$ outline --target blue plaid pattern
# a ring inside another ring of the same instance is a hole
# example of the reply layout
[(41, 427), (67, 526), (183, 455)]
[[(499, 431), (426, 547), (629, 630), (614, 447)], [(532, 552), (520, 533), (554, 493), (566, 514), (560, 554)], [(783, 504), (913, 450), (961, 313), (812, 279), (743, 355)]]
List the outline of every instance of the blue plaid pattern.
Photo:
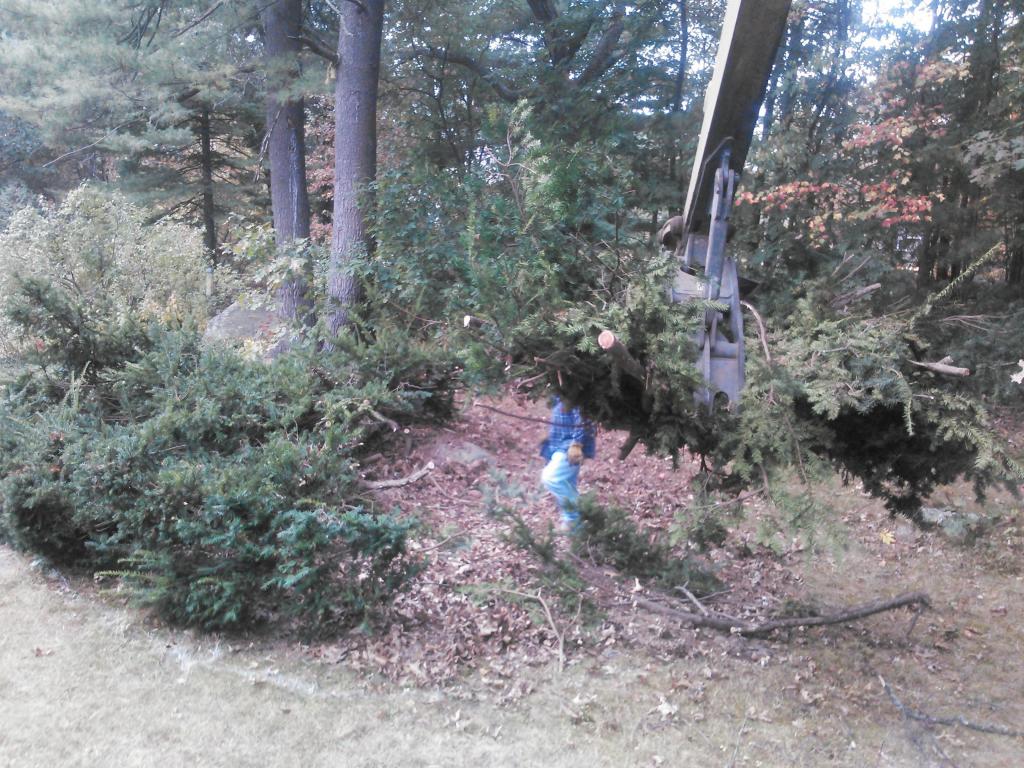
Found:
[(585, 458), (593, 458), (596, 454), (596, 443), (593, 425), (582, 416), (579, 408), (565, 410), (560, 399), (556, 398), (552, 410), (550, 420), (550, 428), (548, 438), (541, 444), (540, 455), (550, 462), (552, 456), (559, 451), (567, 451), (571, 443), (581, 443)]

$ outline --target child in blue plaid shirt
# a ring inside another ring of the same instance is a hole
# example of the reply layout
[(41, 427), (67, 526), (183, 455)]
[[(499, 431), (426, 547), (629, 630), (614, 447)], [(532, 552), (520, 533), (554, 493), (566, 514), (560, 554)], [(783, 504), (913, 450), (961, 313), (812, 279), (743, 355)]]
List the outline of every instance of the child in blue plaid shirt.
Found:
[(554, 496), (561, 514), (562, 527), (571, 532), (578, 528), (579, 516), (576, 506), (579, 495), (577, 485), (580, 467), (584, 458), (594, 458), (596, 451), (596, 439), (593, 425), (583, 417), (580, 409), (556, 397), (552, 409), (548, 438), (542, 443), (540, 453), (548, 461), (541, 475), (543, 485)]

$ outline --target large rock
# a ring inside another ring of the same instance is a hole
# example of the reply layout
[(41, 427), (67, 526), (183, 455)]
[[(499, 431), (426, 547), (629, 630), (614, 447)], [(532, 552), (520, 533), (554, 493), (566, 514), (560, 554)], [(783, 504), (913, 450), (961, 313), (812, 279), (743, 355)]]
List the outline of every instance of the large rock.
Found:
[(261, 305), (240, 301), (236, 301), (209, 321), (203, 337), (204, 342), (250, 348), (256, 355), (265, 359), (272, 359), (287, 349), (290, 345), (292, 333), (290, 324), (281, 319), (275, 310)]
[(988, 522), (985, 518), (977, 514), (960, 510), (950, 507), (922, 507), (921, 512), (921, 519), (924, 526), (936, 529), (947, 538), (957, 543), (964, 544), (970, 543), (983, 534)]
[(473, 469), (494, 466), (497, 462), (497, 458), (492, 452), (473, 443), (459, 440), (451, 442), (441, 442), (435, 445), (431, 452), (431, 458), (440, 465), (454, 464)]

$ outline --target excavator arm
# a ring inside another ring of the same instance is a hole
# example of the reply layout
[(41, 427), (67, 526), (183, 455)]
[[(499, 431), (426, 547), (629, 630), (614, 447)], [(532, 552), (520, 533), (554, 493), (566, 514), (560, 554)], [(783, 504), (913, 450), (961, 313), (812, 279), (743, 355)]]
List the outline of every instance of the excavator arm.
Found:
[(697, 333), (698, 363), (706, 386), (695, 395), (699, 403), (711, 411), (720, 392), (733, 404), (737, 403), (745, 380), (743, 326), (738, 274), (734, 259), (726, 255), (729, 218), (735, 189), (745, 163), (775, 57), (783, 35), (792, 0), (728, 0), (714, 73), (705, 97), (703, 121), (683, 215), (670, 219), (659, 232), (660, 243), (675, 250), (681, 265), (670, 290), (673, 301), (708, 300), (720, 307), (706, 309), (703, 326)]

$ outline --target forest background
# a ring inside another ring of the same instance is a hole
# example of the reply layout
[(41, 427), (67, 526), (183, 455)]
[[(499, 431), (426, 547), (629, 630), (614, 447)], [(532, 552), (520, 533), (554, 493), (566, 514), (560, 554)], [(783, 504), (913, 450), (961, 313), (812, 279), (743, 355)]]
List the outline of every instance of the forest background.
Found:
[[(658, 227), (682, 205), (724, 4), (584, 2), (447, 3), (364, 0), (213, 2), (71, 0), (49, 4), (1, 0), (0, 5), (0, 227), (0, 292), (7, 306), (0, 342), (9, 370), (0, 422), (0, 536), (53, 558), (121, 577), (169, 618), (215, 628), (288, 613), (319, 629), (358, 620), (413, 578), (420, 564), (406, 552), (413, 521), (373, 510), (356, 465), (399, 425), (452, 418), (454, 392), (509, 384), (539, 395), (555, 387), (581, 400), (591, 417), (660, 453), (701, 457), (696, 499), (729, 498), (752, 489), (772, 500), (786, 525), (814, 527), (830, 512), (814, 492), (789, 492), (779, 478), (794, 474), (810, 489), (839, 470), (912, 519), (936, 484), (961, 478), (1016, 489), (1024, 475), (990, 421), (992, 409), (1019, 409), (1024, 303), (1024, 159), (1021, 3), (1010, 0), (912, 3), (794, 2), (739, 195), (732, 244), (759, 320), (748, 325), (748, 386), (741, 409), (702, 414), (691, 396), (700, 383), (691, 346), (702, 307), (671, 305), (663, 293), (676, 265), (654, 242)], [(240, 299), (245, 306), (269, 302), (287, 322), (273, 338), (238, 352), (200, 344), (207, 318)], [(613, 329), (644, 369), (642, 386), (596, 347), (600, 330)], [(971, 376), (943, 374), (941, 366), (969, 368)], [(484, 321), (479, 328), (462, 328), (466, 313)]]

